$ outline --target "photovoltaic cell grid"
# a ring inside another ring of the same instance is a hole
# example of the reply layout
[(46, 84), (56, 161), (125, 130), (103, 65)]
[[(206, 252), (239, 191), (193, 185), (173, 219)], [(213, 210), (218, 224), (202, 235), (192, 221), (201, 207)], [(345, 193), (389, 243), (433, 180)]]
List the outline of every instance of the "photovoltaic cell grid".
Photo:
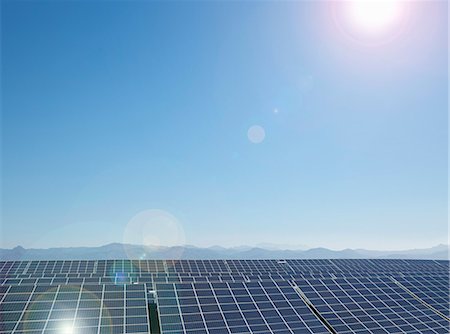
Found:
[(411, 292), (417, 296), (422, 300), (443, 314), (450, 318), (450, 296), (449, 285), (450, 279), (449, 275), (444, 275), (442, 276), (436, 276), (420, 277), (410, 276), (394, 277), (394, 279)]
[(159, 310), (162, 326), (162, 333), (170, 334), (181, 333), (270, 333), (330, 333), (327, 329), (308, 308), (291, 286), (287, 281), (276, 282), (264, 281), (265, 282), (235, 283), (219, 283), (169, 284), (157, 284)]
[(350, 273), (357, 274), (362, 274), (366, 273), (373, 274), (389, 274), (402, 272), (403, 273), (416, 273), (425, 272), (429, 273), (433, 272), (448, 272), (448, 267), (439, 261), (421, 260), (395, 260), (373, 259), (333, 259), (331, 260), (286, 260), (286, 267), (288, 267), (294, 272), (313, 272), (321, 272), (332, 273), (337, 275)]
[(372, 274), (419, 273), (424, 272), (429, 273), (448, 272), (448, 261), (392, 260), (288, 260), (284, 261), (270, 260), (182, 260), (178, 261), (144, 260), (135, 261), (129, 260), (72, 261), (28, 261), (0, 262), (0, 279), (38, 278), (36, 277), (61, 279), (68, 278), (93, 278), (106, 279), (120, 275), (127, 277), (131, 280), (149, 275), (191, 275), (204, 276), (213, 273), (217, 275), (240, 275), (244, 273), (248, 275), (278, 275), (307, 274), (311, 275), (324, 274), (332, 274), (339, 275), (351, 273), (355, 274), (374, 273)]
[(69, 285), (37, 286), (16, 286), (2, 287), (0, 309), (0, 333), (28, 334), (41, 333), (55, 334), (70, 333), (112, 333), (149, 333), (149, 327), (146, 295), (144, 285), (93, 285), (77, 286)]
[(252, 281), (275, 280), (290, 280), (302, 278), (328, 278), (333, 277), (326, 273), (306, 274), (301, 273), (291, 274), (261, 274), (257, 275), (237, 274), (206, 274), (202, 275), (168, 274), (147, 274), (139, 276), (127, 276), (127, 274), (120, 273), (115, 276), (101, 277), (68, 277), (63, 274), (63, 277), (57, 276), (33, 278), (6, 278), (0, 279), (0, 285), (55, 285), (78, 284), (126, 284), (145, 283), (148, 285), (154, 285), (154, 283), (175, 283), (198, 282), (215, 282), (220, 281), (233, 282)]
[[(150, 323), (147, 304), (149, 298), (145, 291), (156, 289), (162, 333), (328, 333), (329, 331), (312, 311), (312, 307), (329, 322), (338, 333), (450, 333), (449, 322), (432, 308), (445, 315), (449, 313), (448, 261), (368, 260), (208, 260), (157, 261), (104, 260), (100, 261), (30, 261), (0, 262), (0, 333), (149, 333)], [(303, 301), (297, 290), (310, 300)], [(71, 326), (75, 329), (71, 332), (64, 331)]]
[(446, 333), (450, 332), (450, 322), (441, 317), (429, 309), (398, 286), (393, 281), (386, 278), (346, 278), (348, 279), (296, 281), (296, 283), (309, 300), (338, 333)]

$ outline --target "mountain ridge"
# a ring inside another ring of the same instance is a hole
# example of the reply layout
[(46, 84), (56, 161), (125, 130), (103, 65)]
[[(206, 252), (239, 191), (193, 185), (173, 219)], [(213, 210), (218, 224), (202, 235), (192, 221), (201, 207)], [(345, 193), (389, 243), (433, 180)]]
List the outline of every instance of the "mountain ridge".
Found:
[(323, 247), (318, 247), (307, 249), (279, 249), (247, 246), (231, 247), (214, 246), (208, 247), (198, 247), (190, 245), (178, 246), (149, 246), (115, 243), (94, 247), (57, 247), (44, 249), (36, 248), (25, 248), (21, 246), (17, 246), (11, 249), (0, 249), (0, 260), (93, 260), (116, 259), (218, 259), (360, 259), (364, 258), (371, 259), (395, 259), (412, 259), (449, 260), (449, 246), (442, 244), (428, 248), (391, 251), (356, 249), (333, 250)]

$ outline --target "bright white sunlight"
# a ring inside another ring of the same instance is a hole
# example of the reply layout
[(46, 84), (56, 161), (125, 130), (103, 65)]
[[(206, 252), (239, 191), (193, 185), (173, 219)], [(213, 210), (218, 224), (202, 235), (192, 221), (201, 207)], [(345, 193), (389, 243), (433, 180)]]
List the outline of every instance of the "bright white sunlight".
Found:
[(376, 33), (390, 28), (401, 19), (401, 16), (405, 8), (405, 2), (401, 0), (355, 0), (353, 1), (344, 2), (347, 7), (349, 18), (354, 24), (356, 29), (362, 29), (372, 33)]

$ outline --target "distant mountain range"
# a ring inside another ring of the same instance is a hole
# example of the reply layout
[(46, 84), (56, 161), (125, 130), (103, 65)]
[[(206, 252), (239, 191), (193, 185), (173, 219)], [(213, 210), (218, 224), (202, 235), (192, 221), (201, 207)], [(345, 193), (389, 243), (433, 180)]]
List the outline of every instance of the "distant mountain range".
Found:
[(361, 249), (346, 249), (337, 251), (324, 248), (315, 248), (298, 250), (255, 247), (244, 246), (233, 248), (227, 248), (216, 246), (205, 248), (191, 246), (157, 247), (114, 243), (103, 246), (93, 247), (54, 248), (42, 249), (26, 249), (20, 246), (10, 249), (0, 249), (0, 260), (68, 260), (73, 259), (82, 260), (105, 259), (356, 259), (360, 258), (411, 259), (426, 259), (449, 260), (449, 246), (443, 244), (430, 248), (399, 251), (377, 251)]

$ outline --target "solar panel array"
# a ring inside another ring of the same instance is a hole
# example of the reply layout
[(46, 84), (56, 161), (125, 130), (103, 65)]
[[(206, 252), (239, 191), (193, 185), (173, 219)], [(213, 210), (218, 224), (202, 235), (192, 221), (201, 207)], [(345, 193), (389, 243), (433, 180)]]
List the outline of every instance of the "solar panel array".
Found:
[(298, 281), (296, 283), (309, 300), (338, 333), (358, 333), (362, 332), (391, 333), (448, 333), (449, 327), (448, 321), (428, 308), (423, 306), (421, 302), (413, 297), (387, 277), (381, 278), (365, 277), (367, 278), (356, 278)]
[(148, 313), (145, 286), (141, 285), (29, 285), (3, 286), (2, 293), (4, 297), (1, 302), (1, 319), (0, 332), (5, 333), (69, 333), (73, 332), (82, 333), (149, 333)]
[(238, 282), (232, 283), (226, 282), (204, 283), (157, 284), (162, 328), (163, 333), (319, 333), (330, 333), (327, 329), (312, 313), (287, 281), (264, 281), (262, 282)]
[(449, 261), (424, 260), (186, 260), (174, 261), (152, 260), (93, 260), (89, 261), (0, 261), (0, 334), (44, 334), (162, 333), (167, 334), (284, 333), (450, 333)]

